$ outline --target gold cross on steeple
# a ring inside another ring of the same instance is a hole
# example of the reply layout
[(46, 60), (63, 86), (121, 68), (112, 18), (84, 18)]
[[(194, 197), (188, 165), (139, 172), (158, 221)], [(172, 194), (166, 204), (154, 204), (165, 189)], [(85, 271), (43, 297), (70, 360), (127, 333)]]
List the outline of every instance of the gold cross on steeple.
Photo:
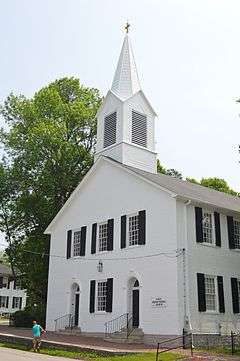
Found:
[(129, 21), (127, 21), (125, 28), (127, 34), (128, 34), (130, 26), (131, 25), (127, 22)]

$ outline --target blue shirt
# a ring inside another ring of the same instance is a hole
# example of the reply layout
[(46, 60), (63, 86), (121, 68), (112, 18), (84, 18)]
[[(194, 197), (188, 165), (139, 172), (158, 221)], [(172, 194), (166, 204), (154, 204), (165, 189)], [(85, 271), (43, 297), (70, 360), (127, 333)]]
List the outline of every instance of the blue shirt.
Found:
[(36, 337), (40, 337), (41, 335), (41, 329), (42, 329), (40, 325), (36, 324), (32, 327), (33, 336)]

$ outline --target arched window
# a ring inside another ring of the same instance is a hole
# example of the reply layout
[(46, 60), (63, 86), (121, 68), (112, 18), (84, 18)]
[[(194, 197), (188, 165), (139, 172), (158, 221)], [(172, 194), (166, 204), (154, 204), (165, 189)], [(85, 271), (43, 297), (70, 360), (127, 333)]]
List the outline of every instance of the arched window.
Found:
[(140, 113), (134, 110), (132, 110), (132, 143), (145, 147), (147, 147), (147, 119), (146, 115)]
[(135, 287), (139, 287), (139, 282), (140, 281), (136, 280), (133, 286), (135, 289)]

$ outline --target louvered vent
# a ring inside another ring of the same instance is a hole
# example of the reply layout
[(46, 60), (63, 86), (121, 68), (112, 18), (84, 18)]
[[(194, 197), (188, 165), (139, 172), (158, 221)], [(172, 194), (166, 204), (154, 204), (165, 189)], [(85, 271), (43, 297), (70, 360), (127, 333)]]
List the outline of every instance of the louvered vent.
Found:
[(116, 129), (117, 113), (115, 112), (105, 117), (104, 122), (104, 148), (105, 148), (115, 143), (116, 143)]
[(132, 143), (145, 147), (147, 147), (147, 117), (144, 115), (135, 111), (132, 111)]

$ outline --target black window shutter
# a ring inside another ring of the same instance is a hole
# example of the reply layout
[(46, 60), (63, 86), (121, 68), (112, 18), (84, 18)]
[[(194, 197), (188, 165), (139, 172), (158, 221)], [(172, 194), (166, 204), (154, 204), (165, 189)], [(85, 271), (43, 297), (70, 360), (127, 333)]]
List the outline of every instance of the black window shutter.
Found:
[(86, 236), (87, 228), (88, 227), (85, 226), (81, 227), (81, 235), (80, 250), (80, 256), (85, 256), (86, 246)]
[(12, 308), (14, 308), (14, 304), (15, 298), (13, 295), (12, 302)]
[(139, 211), (138, 217), (139, 225), (139, 237), (138, 244), (140, 245), (144, 245), (146, 242), (146, 211), (144, 210), (140, 211)]
[(95, 311), (95, 292), (96, 282), (95, 280), (91, 280), (90, 283), (90, 300), (89, 311), (90, 313), (94, 313)]
[(0, 277), (0, 288), (2, 288), (3, 284), (3, 277)]
[(96, 244), (97, 228), (97, 223), (94, 223), (92, 226), (92, 232), (91, 247), (91, 254), (95, 254), (96, 252)]
[(214, 216), (215, 230), (215, 234), (216, 246), (221, 247), (221, 231), (220, 218), (220, 214), (218, 212), (214, 212)]
[(114, 219), (110, 219), (108, 220), (107, 237), (107, 249), (108, 251), (112, 251), (113, 249), (113, 243), (114, 227)]
[(233, 313), (239, 313), (239, 301), (238, 286), (238, 282), (237, 278), (231, 278), (231, 283), (232, 295), (232, 299)]
[(14, 279), (13, 288), (14, 289), (16, 289), (16, 279)]
[(200, 273), (197, 273), (197, 280), (198, 298), (198, 309), (201, 313), (202, 312), (206, 311), (206, 304), (205, 287), (205, 281), (204, 274)]
[(203, 242), (203, 234), (202, 215), (202, 208), (198, 207), (195, 207), (195, 215), (196, 233), (196, 242), (201, 243)]
[(229, 216), (227, 216), (227, 223), (228, 231), (229, 247), (230, 249), (234, 249), (235, 248), (234, 239), (234, 232), (233, 217)]
[(113, 294), (113, 278), (108, 278), (107, 281), (107, 290), (106, 307), (106, 312), (112, 312), (112, 308)]
[(21, 311), (22, 307), (22, 297), (20, 297), (20, 301), (19, 308)]
[(219, 312), (221, 313), (225, 313), (225, 308), (224, 295), (223, 278), (222, 276), (217, 276), (218, 292), (219, 308)]
[(71, 258), (71, 251), (72, 235), (72, 230), (68, 230), (67, 235), (67, 248), (66, 257), (67, 259)]
[(127, 219), (126, 215), (122, 215), (124, 216), (121, 216), (121, 249), (126, 248), (126, 221)]
[(6, 308), (10, 307), (9, 306), (9, 296), (7, 296), (6, 304)]

